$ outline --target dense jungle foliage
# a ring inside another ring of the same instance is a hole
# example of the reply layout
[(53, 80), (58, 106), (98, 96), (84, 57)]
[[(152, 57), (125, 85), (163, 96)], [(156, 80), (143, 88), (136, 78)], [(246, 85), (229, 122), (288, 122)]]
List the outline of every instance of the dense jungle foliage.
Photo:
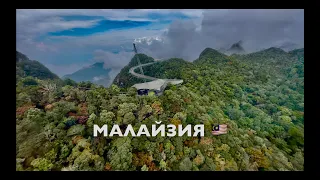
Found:
[[(193, 63), (174, 58), (143, 68), (146, 75), (162, 78), (179, 78), (184, 80), (184, 84), (167, 87), (163, 95), (159, 96), (152, 95), (136, 96), (136, 89), (129, 86), (141, 81), (128, 75), (129, 68), (137, 64), (136, 57), (120, 73), (115, 80), (119, 79), (118, 83), (123, 82), (123, 88), (114, 84), (108, 88), (84, 82), (76, 83), (69, 79), (59, 82), (49, 79), (45, 80), (29, 76), (17, 79), (16, 92), (16, 170), (21, 171), (114, 171), (118, 170), (131, 171), (297, 171), (304, 170), (304, 49), (295, 50), (288, 53), (275, 47), (251, 54), (227, 56), (207, 47)], [(119, 124), (123, 132), (130, 123), (137, 132), (141, 124), (146, 124), (149, 130), (156, 121), (162, 121), (162, 124), (205, 125), (205, 137), (175, 137), (145, 137), (93, 137), (93, 124), (108, 124), (110, 128), (114, 124)], [(228, 124), (228, 134), (217, 136), (211, 135), (212, 125)], [(152, 62), (152, 58), (139, 54), (141, 63)]]

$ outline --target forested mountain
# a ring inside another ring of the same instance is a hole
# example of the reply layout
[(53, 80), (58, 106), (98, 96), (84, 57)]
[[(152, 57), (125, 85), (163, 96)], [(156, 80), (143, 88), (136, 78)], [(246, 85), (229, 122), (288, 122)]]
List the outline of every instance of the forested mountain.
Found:
[(49, 69), (39, 62), (35, 60), (31, 60), (25, 55), (17, 51), (16, 52), (16, 72), (17, 78), (23, 77), (30, 76), (41, 79), (59, 79), (59, 78), (56, 74), (52, 73)]
[(241, 60), (243, 59), (246, 60), (251, 60), (256, 62), (260, 61), (259, 62), (265, 61), (268, 62), (282, 62), (290, 59), (290, 54), (279, 48), (272, 47), (267, 49), (266, 49), (256, 52), (248, 54), (240, 55), (234, 55), (234, 57), (236, 57)]
[[(190, 70), (187, 68), (191, 68), (193, 66), (191, 62), (186, 61), (182, 59), (176, 58), (172, 58), (170, 59), (161, 61), (156, 63), (149, 66), (144, 67), (144, 74), (148, 76), (166, 79), (172, 79), (177, 78), (175, 79), (179, 79), (183, 78), (180, 76), (184, 73), (182, 71)], [(136, 69), (137, 72), (139, 72), (139, 69)]]
[[(271, 48), (250, 54), (228, 56), (207, 47), (193, 63), (174, 58), (145, 67), (144, 71), (146, 75), (163, 78), (177, 78), (185, 80), (182, 85), (168, 86), (161, 96), (150, 95), (137, 97), (135, 88), (129, 88), (132, 84), (143, 81), (131, 76), (128, 72), (130, 68), (138, 64), (136, 56), (140, 57), (141, 64), (155, 61), (151, 57), (141, 54), (136, 55), (126, 67), (121, 70), (113, 83), (117, 84), (123, 82), (122, 88), (116, 85), (106, 88), (92, 84), (65, 83), (57, 84), (51, 81), (37, 79), (34, 83), (17, 82), (16, 139), (17, 170), (64, 171), (81, 171), (85, 170), (102, 171), (114, 171), (118, 170), (133, 171), (271, 171), (299, 171), (304, 170), (304, 49), (287, 52), (277, 48)], [(205, 137), (174, 136), (170, 137), (147, 137), (143, 135), (139, 137), (102, 137), (93, 137), (93, 124), (112, 126), (117, 123), (123, 132), (130, 123), (136, 133), (143, 123), (151, 130), (156, 121), (161, 121), (161, 124), (188, 125), (205, 124)], [(217, 136), (211, 135), (212, 125), (228, 124), (228, 134)]]
[(201, 62), (201, 60), (205, 61), (205, 59), (209, 59), (215, 62), (222, 61), (226, 61), (227, 55), (224, 54), (214, 49), (210, 48), (207, 48), (201, 52), (199, 58), (195, 61), (194, 61), (195, 63), (200, 62)]
[(103, 67), (104, 65), (105, 64), (102, 62), (96, 63), (88, 67), (83, 68), (71, 74), (65, 75), (62, 79), (69, 78), (77, 82), (84, 82), (89, 81), (98, 85), (102, 85), (106, 87), (110, 85), (112, 83), (112, 79), (110, 78), (109, 73), (112, 70), (110, 69), (106, 69)]
[(23, 61), (28, 61), (29, 59), (27, 56), (17, 51), (16, 52), (16, 62)]
[(291, 55), (296, 57), (300, 59), (303, 59), (304, 57), (304, 48), (300, 48), (302, 49), (296, 49), (288, 52), (291, 54)]

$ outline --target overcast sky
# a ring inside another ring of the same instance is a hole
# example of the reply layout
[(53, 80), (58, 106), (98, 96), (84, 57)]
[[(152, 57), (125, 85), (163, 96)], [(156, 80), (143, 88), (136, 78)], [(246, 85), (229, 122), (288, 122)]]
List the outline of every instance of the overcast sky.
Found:
[(47, 10), (17, 10), (17, 50), (25, 54), (31, 59), (37, 60), (44, 64), (55, 73), (61, 76), (65, 75), (97, 62), (105, 62), (105, 67), (119, 70), (128, 63), (133, 55), (131, 43), (136, 42), (139, 51), (155, 58), (162, 58), (179, 57), (191, 61), (197, 58), (204, 48), (209, 47), (217, 49), (228, 48), (237, 41), (242, 40), (244, 48), (248, 53), (273, 46), (279, 47), (286, 44), (293, 44), (297, 47), (304, 47), (304, 10), (298, 10), (190, 10), (158, 10), (154, 9), (150, 10), (83, 10)]

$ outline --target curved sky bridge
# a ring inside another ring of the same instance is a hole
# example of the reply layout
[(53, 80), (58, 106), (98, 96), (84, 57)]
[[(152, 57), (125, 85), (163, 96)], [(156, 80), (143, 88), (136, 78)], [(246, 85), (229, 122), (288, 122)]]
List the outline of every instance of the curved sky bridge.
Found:
[(135, 66), (129, 69), (129, 73), (138, 78), (146, 79), (149, 80), (153, 80), (151, 81), (155, 80), (159, 79), (154, 77), (143, 75), (145, 74), (139, 74), (135, 72), (135, 69), (142, 67), (141, 68), (144, 66), (146, 66), (156, 63), (154, 62), (150, 62), (152, 63), (141, 64), (137, 66)]
[[(139, 83), (133, 85), (132, 87), (134, 87), (139, 90), (155, 90), (156, 92), (161, 94), (167, 85), (168, 83), (173, 84), (180, 84), (184, 81), (183, 80), (175, 79), (161, 79), (149, 76), (144, 75), (144, 73), (142, 67), (145, 66), (151, 65), (162, 60), (163, 59), (155, 59), (155, 62), (154, 62), (143, 64), (140, 63), (139, 56), (137, 56), (138, 64), (140, 64), (129, 69), (129, 73), (134, 76), (138, 78), (141, 78), (145, 80), (151, 80), (151, 82)], [(137, 49), (134, 43), (133, 45), (135, 54), (137, 54)], [(135, 72), (135, 68), (136, 69), (139, 68), (141, 73), (141, 74)]]
[[(139, 90), (142, 89), (155, 90), (161, 92), (163, 91), (168, 84), (180, 84), (184, 81), (183, 80), (177, 79), (161, 79), (149, 76), (143, 75), (145, 74), (140, 74), (135, 72), (135, 69), (140, 68), (141, 68), (144, 66), (152, 65), (153, 64), (157, 62), (151, 62), (152, 63), (141, 64), (137, 66), (130, 68), (129, 73), (134, 76), (138, 78), (146, 79), (152, 81), (148, 82), (135, 84), (131, 87), (134, 87)], [(158, 62), (159, 60), (156, 61)]]

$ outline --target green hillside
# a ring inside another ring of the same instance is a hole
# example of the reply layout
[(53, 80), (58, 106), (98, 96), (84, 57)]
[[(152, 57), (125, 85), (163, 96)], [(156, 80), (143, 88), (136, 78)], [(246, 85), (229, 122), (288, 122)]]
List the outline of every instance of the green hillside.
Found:
[(290, 53), (293, 57), (297, 57), (299, 60), (303, 61), (304, 57), (304, 48), (300, 48), (302, 49), (297, 49), (290, 51), (289, 50), (289, 55)]
[[(161, 96), (150, 95), (137, 97), (135, 88), (126, 88), (142, 80), (129, 76), (129, 68), (138, 64), (136, 56), (139, 56), (142, 64), (155, 61), (151, 57), (141, 54), (135, 56), (127, 66), (123, 68), (114, 81), (115, 85), (124, 82), (123, 88), (116, 85), (106, 88), (91, 84), (82, 84), (56, 85), (50, 80), (32, 81), (17, 81), (16, 134), (16, 170), (21, 171), (178, 171), (304, 171), (304, 58), (296, 58), (296, 54), (303, 57), (303, 50), (288, 53), (276, 48), (271, 48), (250, 54), (228, 56), (207, 47), (193, 63), (174, 58), (144, 68), (145, 74), (163, 78), (180, 78), (185, 81), (180, 86), (168, 86)], [(144, 123), (150, 132), (156, 120), (165, 125), (191, 125), (204, 124), (205, 130), (204, 137), (175, 136), (137, 137), (103, 137), (103, 134), (93, 138), (93, 125), (97, 123), (100, 127), (106, 123), (109, 127), (118, 124), (123, 133), (130, 123), (136, 133)], [(217, 136), (212, 135), (212, 126), (225, 123), (228, 127), (228, 134)]]
[(31, 60), (25, 55), (17, 51), (16, 52), (16, 75), (19, 77), (23, 77), (30, 76), (41, 79), (59, 79), (59, 78), (56, 74), (52, 73), (49, 69), (39, 62), (35, 60)]
[[(145, 75), (158, 78), (168, 79), (172, 79), (176, 78), (177, 79), (181, 79), (182, 77), (183, 71), (187, 70), (187, 68), (191, 68), (193, 66), (191, 62), (186, 61), (182, 59), (176, 58), (172, 58), (170, 59), (161, 61), (156, 63), (149, 66), (144, 67), (144, 71)], [(136, 69), (137, 72), (139, 72), (139, 69)]]
[(210, 48), (207, 48), (203, 51), (202, 51), (198, 59), (194, 61), (194, 64), (213, 64), (223, 62), (227, 62), (228, 60), (228, 56), (214, 49)]

